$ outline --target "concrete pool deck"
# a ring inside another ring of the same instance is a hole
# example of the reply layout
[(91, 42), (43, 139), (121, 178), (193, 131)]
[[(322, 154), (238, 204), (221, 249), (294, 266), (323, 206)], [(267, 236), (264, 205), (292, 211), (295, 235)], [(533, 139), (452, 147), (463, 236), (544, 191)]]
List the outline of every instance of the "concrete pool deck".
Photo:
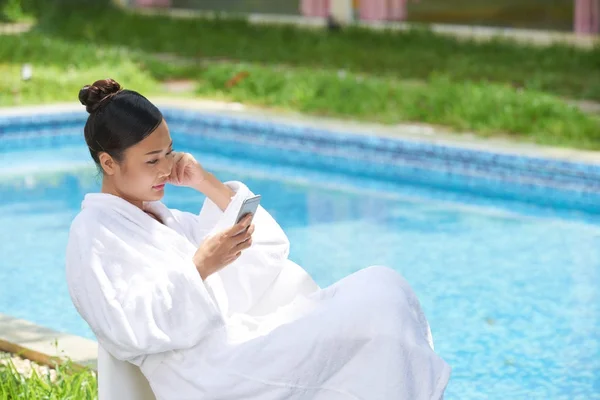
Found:
[[(442, 127), (415, 123), (405, 123), (389, 125), (352, 120), (311, 116), (295, 112), (277, 111), (230, 102), (148, 96), (157, 106), (199, 111), (223, 116), (315, 128), (323, 130), (377, 136), (449, 146), (498, 153), (594, 164), (600, 164), (600, 151), (591, 151), (568, 148), (551, 147), (513, 140), (508, 137), (483, 138), (471, 132), (458, 133)], [(0, 117), (12, 115), (33, 115), (41, 113), (74, 112), (78, 111), (85, 113), (83, 106), (78, 103), (63, 103), (51, 105), (18, 107), (0, 107)]]
[(95, 341), (77, 336), (55, 331), (28, 321), (17, 319), (4, 314), (0, 314), (0, 351), (16, 354), (22, 353), (21, 357), (46, 365), (51, 364), (53, 357), (66, 358), (77, 364), (95, 368), (96, 364), (98, 347)]
[[(351, 133), (389, 137), (404, 140), (419, 141), (447, 146), (460, 147), (492, 152), (586, 163), (600, 165), (600, 152), (586, 151), (573, 149), (553, 148), (501, 139), (485, 139), (470, 133), (453, 133), (441, 128), (420, 124), (408, 124), (386, 125), (308, 116), (297, 113), (271, 111), (235, 103), (201, 100), (158, 98), (151, 98), (158, 106), (190, 110), (232, 117), (316, 128), (328, 131), (341, 131)], [(77, 364), (95, 367), (97, 356), (97, 345), (95, 341), (57, 331), (6, 315), (0, 314), (0, 351), (17, 353), (23, 349), (30, 349), (23, 356), (39, 362), (54, 356), (67, 357)], [(50, 113), (69, 112), (85, 112), (83, 106), (77, 103), (66, 103), (44, 106), (37, 106), (0, 108), (0, 117), (13, 116), (23, 116)]]

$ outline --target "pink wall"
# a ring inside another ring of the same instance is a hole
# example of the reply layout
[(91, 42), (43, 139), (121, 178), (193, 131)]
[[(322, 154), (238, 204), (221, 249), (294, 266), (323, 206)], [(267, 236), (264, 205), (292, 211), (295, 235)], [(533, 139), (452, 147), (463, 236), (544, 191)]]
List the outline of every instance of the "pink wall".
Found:
[[(359, 15), (361, 20), (369, 21), (388, 20), (404, 20), (406, 17), (406, 4), (407, 0), (361, 0), (359, 3)], [(327, 17), (329, 14), (329, 0), (301, 0), (301, 11), (303, 15), (311, 17)]]
[(134, 0), (134, 5), (137, 7), (169, 7), (171, 4), (171, 0)]
[(370, 21), (393, 20), (400, 21), (406, 19), (406, 4), (407, 0), (363, 0), (359, 2), (359, 14), (361, 20)]
[(300, 8), (301, 12), (304, 16), (311, 17), (319, 17), (326, 18), (329, 14), (329, 0), (301, 0)]
[[(368, 21), (389, 20), (406, 20), (406, 4), (408, 0), (359, 0), (358, 5), (360, 19)], [(600, 33), (600, 0), (574, 0), (574, 32), (579, 33), (589, 34), (592, 33)], [(329, 14), (329, 4), (330, 0), (301, 0), (300, 5), (301, 11), (303, 15), (311, 17), (327, 17)], [(153, 0), (135, 0), (139, 2)]]
[(575, 4), (574, 17), (574, 31), (577, 33), (589, 34), (594, 33), (600, 33), (600, 0), (574, 0)]

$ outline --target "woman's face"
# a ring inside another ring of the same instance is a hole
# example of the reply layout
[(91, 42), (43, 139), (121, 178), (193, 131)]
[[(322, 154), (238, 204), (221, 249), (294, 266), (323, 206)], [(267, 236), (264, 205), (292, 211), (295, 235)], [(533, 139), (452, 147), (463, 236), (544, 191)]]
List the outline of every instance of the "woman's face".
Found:
[(143, 202), (160, 200), (164, 194), (164, 188), (173, 167), (172, 140), (166, 123), (163, 119), (159, 126), (145, 139), (125, 151), (123, 160), (118, 164), (106, 153), (102, 154), (100, 160), (105, 173), (102, 191), (113, 194), (141, 207)]

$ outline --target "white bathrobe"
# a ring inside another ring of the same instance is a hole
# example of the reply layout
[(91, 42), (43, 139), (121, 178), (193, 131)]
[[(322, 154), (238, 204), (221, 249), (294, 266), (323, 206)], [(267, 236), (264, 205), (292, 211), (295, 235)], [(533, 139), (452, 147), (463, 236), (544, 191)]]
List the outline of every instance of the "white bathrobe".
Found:
[(315, 399), (320, 400), (353, 399), (384, 400), (440, 399), (449, 379), (450, 367), (434, 352), (429, 327), (413, 291), (399, 274), (385, 267), (369, 267), (347, 277), (327, 288), (321, 290), (303, 269), (288, 259), (289, 241), (276, 221), (262, 208), (255, 214), (253, 244), (237, 261), (202, 281), (191, 259), (204, 237), (231, 227), (244, 199), (253, 194), (240, 182), (228, 182), (236, 193), (224, 213), (207, 198), (199, 215), (169, 209), (160, 202), (145, 203), (145, 207), (161, 219), (163, 224), (119, 197), (99, 193), (86, 195), (80, 213), (72, 223), (67, 251), (67, 280), (73, 303), (96, 335), (99, 343), (116, 358), (139, 365), (159, 400)]

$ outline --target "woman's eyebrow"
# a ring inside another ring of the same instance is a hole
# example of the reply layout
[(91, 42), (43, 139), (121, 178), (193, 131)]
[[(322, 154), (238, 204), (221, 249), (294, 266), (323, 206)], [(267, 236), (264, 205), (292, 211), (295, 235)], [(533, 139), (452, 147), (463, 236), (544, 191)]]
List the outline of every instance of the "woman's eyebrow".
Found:
[[(155, 154), (159, 153), (163, 151), (162, 149), (158, 150), (151, 151), (147, 153), (144, 154), (147, 155)], [(169, 149), (171, 146), (172, 148), (173, 142), (172, 140), (169, 146), (168, 145)]]

